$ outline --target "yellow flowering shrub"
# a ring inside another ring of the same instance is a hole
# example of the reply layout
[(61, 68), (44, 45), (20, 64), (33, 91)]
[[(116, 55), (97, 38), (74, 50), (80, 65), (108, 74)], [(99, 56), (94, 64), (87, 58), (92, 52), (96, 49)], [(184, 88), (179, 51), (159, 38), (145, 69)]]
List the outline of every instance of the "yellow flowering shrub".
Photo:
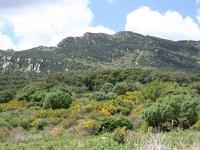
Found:
[(83, 104), (79, 103), (81, 102), (75, 102), (77, 103), (73, 103), (69, 109), (70, 114), (72, 112), (80, 113), (81, 112), (83, 108)]
[(89, 120), (85, 120), (78, 124), (77, 129), (77, 131), (81, 134), (85, 135), (86, 134), (96, 134), (98, 133), (100, 128), (101, 128), (101, 125), (95, 120), (91, 120), (91, 119)]
[(18, 109), (24, 109), (26, 107), (27, 103), (28, 102), (23, 101), (13, 100), (12, 101), (8, 101), (10, 102), (0, 104), (0, 110), (3, 111), (12, 111)]
[(115, 113), (116, 111), (116, 107), (111, 104), (105, 104), (101, 110), (102, 111), (100, 111), (102, 116), (109, 116)]
[(72, 114), (69, 114), (69, 118), (73, 120), (77, 120), (82, 119), (85, 117), (83, 115), (74, 113), (70, 113)]
[(37, 111), (36, 111), (34, 115), (36, 118), (46, 118), (52, 116), (53, 116), (53, 110), (51, 109), (41, 109)]
[(49, 109), (41, 109), (37, 111), (36, 111), (34, 115), (36, 118), (50, 118), (63, 117), (68, 116), (68, 110), (66, 109), (55, 109), (57, 110)]
[(114, 141), (115, 141), (119, 144), (124, 144), (126, 139), (126, 137), (128, 133), (128, 132), (126, 128), (127, 127), (118, 127), (118, 129), (117, 127), (113, 133), (113, 137)]
[(134, 91), (132, 92), (126, 92), (125, 95), (122, 95), (121, 98), (124, 99), (131, 101), (135, 103), (136, 103), (140, 102), (142, 95), (143, 94), (139, 91)]

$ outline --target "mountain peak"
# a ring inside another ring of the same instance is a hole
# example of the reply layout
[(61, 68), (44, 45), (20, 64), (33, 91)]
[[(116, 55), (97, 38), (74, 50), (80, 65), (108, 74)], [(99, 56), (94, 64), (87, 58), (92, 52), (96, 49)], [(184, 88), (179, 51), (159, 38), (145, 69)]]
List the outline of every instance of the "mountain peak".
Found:
[(87, 32), (82, 36), (89, 39), (105, 38), (107, 38), (111, 35), (104, 33), (95, 33)]
[(143, 35), (133, 32), (129, 31), (121, 31), (113, 35), (114, 37), (127, 38), (132, 38), (136, 37), (143, 36)]

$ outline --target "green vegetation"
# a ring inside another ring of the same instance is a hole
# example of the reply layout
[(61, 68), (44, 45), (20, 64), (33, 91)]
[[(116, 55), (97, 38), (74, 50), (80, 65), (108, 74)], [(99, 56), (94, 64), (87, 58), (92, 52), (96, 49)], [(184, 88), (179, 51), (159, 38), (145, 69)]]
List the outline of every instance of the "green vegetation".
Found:
[[(139, 69), (115, 69), (111, 70), (59, 73), (58, 74), (33, 76), (30, 74), (20, 74), (20, 82), (17, 82), (16, 73), (0, 74), (0, 80), (3, 84), (0, 85), (2, 100), (0, 104), (0, 141), (2, 142), (0, 149), (11, 149), (14, 147), (17, 149), (99, 149), (107, 148), (114, 149), (122, 149), (125, 147), (128, 149), (153, 149), (155, 141), (163, 149), (176, 149), (189, 147), (193, 147), (200, 144), (197, 140), (200, 136), (200, 96), (199, 89), (200, 75), (197, 73), (192, 73), (171, 70)], [(6, 84), (2, 80), (9, 81)]]

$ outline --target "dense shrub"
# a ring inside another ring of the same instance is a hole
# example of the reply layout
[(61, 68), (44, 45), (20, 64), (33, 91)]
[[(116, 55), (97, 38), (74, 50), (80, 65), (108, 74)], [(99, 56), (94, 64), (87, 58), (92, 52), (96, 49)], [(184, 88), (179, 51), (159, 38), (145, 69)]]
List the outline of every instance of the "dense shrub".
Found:
[(40, 91), (36, 91), (35, 93), (31, 95), (31, 99), (36, 102), (43, 102), (46, 94), (46, 92)]
[(112, 136), (114, 140), (115, 141), (120, 144), (124, 144), (125, 143), (125, 139), (128, 133), (126, 129), (126, 127), (119, 127), (115, 129), (113, 133), (113, 136)]
[(117, 94), (113, 92), (110, 92), (106, 95), (108, 100), (111, 100), (117, 98)]
[(133, 127), (133, 126), (129, 119), (125, 117), (114, 118), (110, 117), (106, 117), (98, 119), (99, 122), (101, 126), (101, 131), (105, 131), (103, 130), (111, 132), (115, 130), (116, 128), (121, 127), (126, 127), (128, 129), (132, 129)]
[(101, 87), (100, 91), (103, 92), (108, 93), (112, 91), (113, 85), (112, 83), (106, 83)]
[(35, 124), (36, 129), (39, 130), (43, 130), (45, 126), (46, 127), (48, 124), (48, 122), (44, 119), (38, 119)]
[(91, 100), (95, 100), (100, 101), (107, 100), (107, 94), (104, 92), (93, 92), (90, 97)]
[(27, 85), (18, 93), (16, 97), (18, 100), (23, 100), (30, 101), (34, 98), (32, 97), (33, 95), (34, 94), (39, 91), (39, 92), (43, 91), (39, 86), (32, 84), (28, 84), (30, 85)]
[(71, 96), (67, 93), (65, 93), (61, 91), (57, 91), (57, 92), (48, 93), (45, 98), (43, 105), (44, 108), (46, 109), (50, 108), (54, 109), (65, 108), (69, 108), (72, 102), (72, 100)]
[[(156, 79), (156, 81), (146, 84), (142, 93), (144, 98), (144, 99), (149, 100), (155, 102), (159, 97), (163, 97), (167, 95), (171, 95), (176, 94), (173, 92), (178, 92), (177, 88), (180, 86), (176, 83), (165, 82), (157, 81)], [(178, 94), (180, 94), (179, 92)]]
[(79, 125), (78, 123), (77, 130), (78, 132), (83, 135), (90, 134), (96, 134), (100, 131), (99, 130), (101, 127), (99, 123), (100, 122), (98, 122), (95, 120), (86, 120), (82, 121)]
[(113, 104), (116, 108), (117, 112), (123, 115), (129, 116), (128, 115), (130, 114), (133, 107), (133, 105), (132, 101), (128, 101), (124, 99), (118, 98), (115, 100), (113, 100)]
[(11, 101), (10, 101), (6, 103), (0, 104), (0, 111), (12, 111), (18, 109), (22, 109), (26, 108), (27, 103), (24, 101), (13, 100)]
[(112, 91), (120, 95), (120, 94), (124, 94), (128, 91), (132, 91), (136, 90), (136, 89), (133, 83), (127, 82), (118, 82), (120, 83), (115, 83), (117, 84), (113, 87)]
[[(176, 124), (180, 126), (180, 127), (187, 128), (192, 125), (195, 121), (197, 117), (197, 108), (198, 104), (191, 96), (185, 95), (176, 95), (172, 96), (168, 96), (160, 99), (149, 107), (144, 110), (143, 117), (149, 124), (151, 126), (156, 127), (162, 130), (165, 128), (166, 124), (163, 123), (170, 122), (169, 126), (167, 126), (167, 128), (171, 128)], [(185, 119), (182, 121), (180, 120)], [(186, 124), (184, 123), (189, 122)]]
[(0, 91), (0, 103), (4, 103), (8, 102), (14, 98), (15, 94), (16, 93), (12, 90), (3, 90), (5, 91)]
[(71, 95), (71, 91), (70, 93), (68, 86), (65, 84), (58, 84), (56, 85), (49, 89), (51, 90), (48, 91), (53, 92), (55, 92), (60, 91), (65, 93), (69, 93), (67, 94)]
[(116, 114), (116, 108), (113, 104), (105, 103), (102, 108), (101, 111), (101, 115), (104, 116), (109, 116), (114, 114), (115, 112)]

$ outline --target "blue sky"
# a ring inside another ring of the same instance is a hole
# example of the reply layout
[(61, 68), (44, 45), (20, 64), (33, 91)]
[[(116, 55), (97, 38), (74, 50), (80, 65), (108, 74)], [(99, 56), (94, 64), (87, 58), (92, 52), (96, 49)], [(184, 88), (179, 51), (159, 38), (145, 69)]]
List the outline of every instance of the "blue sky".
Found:
[(42, 45), (49, 46), (55, 46), (64, 38), (71, 36), (81, 36), (86, 32), (93, 32), (97, 33), (101, 32), (109, 34), (113, 34), (119, 31), (132, 31), (146, 35), (150, 35), (172, 40), (200, 40), (200, 0), (55, 0), (0, 0), (0, 49), (6, 50), (7, 49), (12, 48), (16, 50), (22, 50)]
[(195, 0), (114, 0), (113, 3), (108, 4), (108, 1), (104, 0), (92, 0), (90, 5), (89, 6), (89, 7), (95, 15), (95, 17), (92, 24), (96, 25), (100, 24), (108, 27), (116, 31), (122, 31), (124, 30), (124, 26), (126, 22), (126, 18), (127, 14), (136, 9), (142, 6), (147, 6), (154, 10), (156, 10), (162, 13), (166, 12), (167, 10), (171, 10), (179, 12), (183, 17), (187, 17), (188, 16), (192, 17), (196, 22), (197, 20), (196, 18), (198, 7)]

